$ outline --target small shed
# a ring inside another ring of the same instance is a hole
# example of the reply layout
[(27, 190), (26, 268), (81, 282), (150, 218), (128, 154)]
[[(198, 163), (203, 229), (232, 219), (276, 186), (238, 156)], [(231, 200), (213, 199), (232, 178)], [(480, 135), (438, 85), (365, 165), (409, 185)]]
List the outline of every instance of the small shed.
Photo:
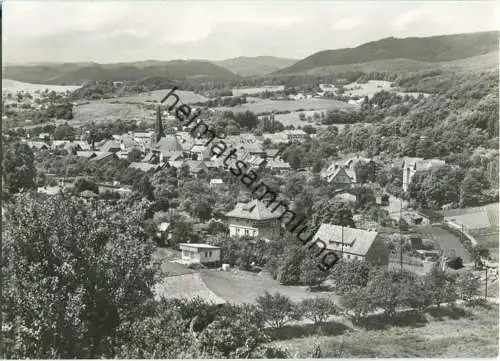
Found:
[(219, 266), (221, 258), (221, 249), (222, 248), (206, 244), (196, 243), (180, 243), (179, 246), (182, 252), (181, 261), (188, 264), (195, 263), (200, 263), (209, 266)]
[(210, 187), (214, 187), (223, 186), (224, 184), (223, 180), (219, 178), (215, 178), (210, 180)]

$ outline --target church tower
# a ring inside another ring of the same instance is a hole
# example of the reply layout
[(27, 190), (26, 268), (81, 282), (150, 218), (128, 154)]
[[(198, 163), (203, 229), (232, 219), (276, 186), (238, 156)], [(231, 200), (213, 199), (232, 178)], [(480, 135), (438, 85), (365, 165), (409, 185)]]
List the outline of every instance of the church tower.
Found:
[(155, 128), (155, 132), (154, 139), (155, 137), (155, 142), (158, 143), (161, 138), (164, 137), (165, 137), (161, 116), (161, 110), (159, 105), (157, 106), (156, 119)]

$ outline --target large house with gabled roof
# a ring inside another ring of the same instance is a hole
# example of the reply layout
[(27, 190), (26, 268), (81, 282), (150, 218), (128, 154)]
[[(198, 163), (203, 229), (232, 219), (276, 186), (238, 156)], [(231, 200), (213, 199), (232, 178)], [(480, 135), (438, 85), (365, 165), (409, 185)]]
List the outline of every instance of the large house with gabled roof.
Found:
[(312, 240), (321, 240), (326, 244), (326, 248), (330, 249), (334, 251), (345, 260), (363, 260), (371, 263), (375, 265), (388, 265), (389, 259), (389, 251), (383, 240), (380, 236), (378, 232), (340, 226), (338, 225), (322, 223)]
[(281, 223), (279, 219), (280, 212), (273, 212), (262, 202), (258, 200), (253, 200), (247, 203), (237, 203), (234, 209), (226, 214), (227, 222), (231, 236), (241, 237), (242, 236), (261, 237), (273, 240), (279, 236), (281, 228)]

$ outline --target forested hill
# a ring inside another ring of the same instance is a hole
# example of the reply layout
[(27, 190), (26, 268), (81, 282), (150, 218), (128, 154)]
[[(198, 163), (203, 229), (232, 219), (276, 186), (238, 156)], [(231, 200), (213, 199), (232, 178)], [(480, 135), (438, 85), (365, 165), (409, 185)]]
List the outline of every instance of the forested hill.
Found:
[(467, 58), (497, 51), (499, 46), (499, 31), (447, 35), (418, 38), (414, 37), (401, 39), (391, 37), (364, 44), (355, 48), (351, 48), (321, 51), (311, 55), (287, 68), (276, 71), (277, 74), (301, 73), (315, 68), (336, 65), (356, 64), (370, 62), (385, 59), (407, 59), (428, 62), (443, 62)]
[(237, 74), (244, 76), (264, 75), (289, 66), (297, 62), (297, 59), (292, 59), (269, 56), (258, 56), (256, 57), (240, 57), (212, 62), (215, 64), (223, 67)]
[(131, 63), (104, 64), (92, 63), (75, 64), (71, 63), (57, 64), (44, 64), (24, 66), (5, 66), (2, 77), (24, 82), (60, 85), (79, 85), (86, 82), (97, 81), (135, 81), (150, 78), (167, 78), (173, 80), (179, 80), (196, 78), (207, 79), (230, 80), (239, 76), (222, 67), (207, 61), (191, 60), (174, 60), (172, 61), (150, 61)]

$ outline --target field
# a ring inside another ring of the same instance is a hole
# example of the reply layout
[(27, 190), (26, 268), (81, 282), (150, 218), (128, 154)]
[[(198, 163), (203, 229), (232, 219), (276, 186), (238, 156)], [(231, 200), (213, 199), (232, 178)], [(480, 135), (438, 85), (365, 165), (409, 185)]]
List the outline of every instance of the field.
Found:
[(299, 113), (304, 113), (306, 117), (313, 117), (313, 113), (320, 113), (320, 115), (323, 111), (326, 115), (327, 109), (320, 109), (316, 110), (310, 110), (299, 112), (293, 112), (285, 114), (279, 114), (275, 115), (275, 120), (280, 121), (284, 126), (292, 125), (296, 127), (299, 126), (303, 126), (309, 124), (315, 126), (315, 122), (314, 117), (311, 123), (306, 120), (302, 121), (299, 117)]
[[(329, 125), (317, 124), (315, 123), (318, 122), (313, 119), (311, 122), (305, 121), (300, 120), (299, 116), (300, 112), (305, 114), (306, 118), (310, 116), (313, 117), (313, 114), (316, 113), (326, 112), (328, 110), (322, 109), (316, 110), (310, 110), (297, 112), (293, 112), (284, 114), (276, 114), (274, 119), (280, 122), (285, 126), (292, 125), (297, 128), (298, 126), (302, 127), (306, 125), (310, 125), (316, 128), (327, 128)], [(337, 127), (340, 132), (345, 128), (346, 124), (330, 124), (333, 126)], [(362, 122), (357, 124), (363, 124)], [(320, 120), (317, 121), (320, 122)]]
[[(490, 309), (482, 308), (470, 309), (464, 308), (432, 310), (420, 317), (410, 313), (399, 317), (390, 325), (379, 322), (378, 316), (372, 316), (364, 325), (354, 326), (348, 321), (332, 322), (320, 328), (310, 327), (294, 327), (290, 326), (275, 335), (275, 340), (270, 344), (287, 349), (292, 358), (310, 358), (317, 344), (321, 349), (322, 357), (381, 358), (400, 358), (404, 357), (427, 358), (452, 358), (498, 357), (498, 304), (493, 304)], [(339, 349), (343, 349), (343, 353), (339, 355)]]
[(2, 79), (2, 93), (15, 93), (19, 91), (30, 92), (34, 92), (38, 90), (43, 92), (46, 88), (50, 91), (60, 92), (73, 91), (81, 87), (79, 86), (67, 86), (57, 85), (35, 84), (27, 83), (13, 80), (9, 79)]
[(242, 271), (228, 272), (224, 272), (212, 270), (202, 270), (202, 278), (208, 288), (218, 296), (227, 301), (233, 303), (255, 303), (255, 299), (259, 296), (263, 295), (266, 291), (273, 293), (278, 292), (287, 296), (294, 301), (300, 301), (306, 298), (318, 296), (327, 296), (335, 300), (335, 295), (331, 292), (309, 292), (305, 286), (283, 286), (269, 276)]
[(74, 107), (73, 114), (74, 117), (71, 123), (77, 124), (88, 123), (94, 121), (98, 122), (103, 121), (115, 121), (119, 119), (125, 120), (128, 119), (133, 119), (144, 120), (148, 113), (139, 105), (135, 104), (115, 103), (111, 103), (110, 100), (100, 100), (98, 101), (92, 101)]
[[(374, 94), (375, 94), (383, 90), (392, 92), (403, 96), (406, 95), (417, 97), (420, 93), (402, 92), (398, 91), (391, 87), (391, 82), (387, 81), (375, 80), (371, 80), (366, 83), (351, 83), (344, 86), (346, 95), (363, 97), (368, 95), (368, 98), (372, 98)], [(426, 98), (430, 94), (422, 93)]]
[(222, 111), (243, 112), (248, 110), (254, 112), (255, 114), (268, 113), (274, 111), (292, 111), (290, 112), (301, 110), (317, 110), (315, 111), (323, 110), (338, 109), (353, 110), (358, 108), (358, 106), (335, 100), (312, 98), (311, 99), (289, 100), (271, 101), (273, 100), (263, 100), (259, 102), (242, 104), (242, 105), (234, 107), (218, 107), (214, 109)]
[(167, 248), (159, 248), (154, 252), (153, 259), (161, 261), (162, 280), (156, 287), (157, 294), (163, 294), (167, 297), (183, 297), (190, 298), (198, 296), (208, 300), (219, 302), (223, 301), (234, 303), (255, 303), (255, 299), (267, 291), (271, 293), (280, 292), (295, 301), (300, 301), (306, 298), (318, 296), (327, 296), (337, 301), (337, 297), (331, 292), (311, 292), (304, 286), (282, 286), (269, 275), (236, 270), (226, 271), (219, 271), (211, 269), (192, 270), (183, 265), (169, 261), (180, 258), (180, 252)]
[[(156, 101), (160, 102), (163, 98), (171, 89), (162, 89), (140, 94), (133, 96), (128, 96), (120, 97), (116, 99), (120, 102), (135, 102), (139, 103)], [(190, 91), (175, 90), (175, 92), (179, 97), (180, 101), (184, 103), (190, 103), (203, 102), (208, 100), (208, 98)], [(164, 103), (169, 105), (169, 102)]]
[(280, 86), (266, 86), (250, 88), (233, 88), (232, 90), (233, 96), (238, 96), (246, 94), (259, 94), (266, 91), (274, 92), (279, 91), (283, 91), (285, 87), (282, 85), (278, 85)]

